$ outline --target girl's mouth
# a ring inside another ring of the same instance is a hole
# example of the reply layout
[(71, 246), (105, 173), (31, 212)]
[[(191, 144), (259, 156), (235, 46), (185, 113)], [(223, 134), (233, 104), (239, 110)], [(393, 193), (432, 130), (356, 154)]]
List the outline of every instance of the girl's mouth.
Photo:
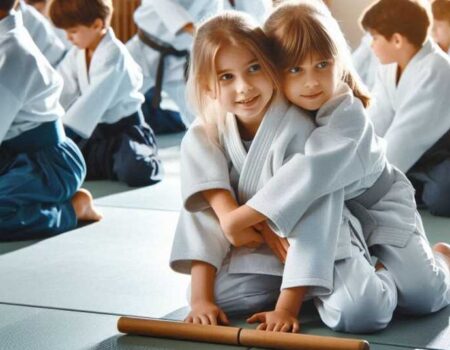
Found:
[(323, 93), (321, 92), (317, 92), (319, 93), (308, 95), (302, 95), (302, 97), (309, 99), (313, 99), (321, 95)]

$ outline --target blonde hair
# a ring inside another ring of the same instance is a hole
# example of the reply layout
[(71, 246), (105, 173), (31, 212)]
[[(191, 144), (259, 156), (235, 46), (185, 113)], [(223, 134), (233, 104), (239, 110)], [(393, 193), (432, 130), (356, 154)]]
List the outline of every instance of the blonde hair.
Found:
[(272, 82), (274, 86), (274, 95), (279, 88), (279, 83), (276, 69), (270, 59), (270, 47), (268, 39), (263, 31), (250, 16), (234, 11), (227, 11), (206, 21), (198, 28), (194, 40), (189, 71), (189, 76), (187, 84), (187, 93), (188, 99), (195, 111), (205, 123), (216, 123), (220, 129), (223, 123), (224, 111), (214, 98), (210, 98), (211, 93), (216, 96), (219, 92), (217, 74), (215, 65), (218, 52), (223, 47), (227, 45), (239, 47), (244, 47), (253, 53), (261, 66), (262, 70)]
[(274, 58), (282, 71), (298, 64), (309, 58), (314, 53), (323, 58), (333, 58), (340, 74), (341, 80), (348, 85), (353, 92), (354, 96), (360, 99), (365, 107), (369, 106), (370, 98), (368, 92), (354, 69), (349, 48), (342, 32), (337, 22), (332, 16), (328, 9), (321, 1), (285, 1), (270, 15), (265, 24), (264, 28), (267, 35), (272, 40)]

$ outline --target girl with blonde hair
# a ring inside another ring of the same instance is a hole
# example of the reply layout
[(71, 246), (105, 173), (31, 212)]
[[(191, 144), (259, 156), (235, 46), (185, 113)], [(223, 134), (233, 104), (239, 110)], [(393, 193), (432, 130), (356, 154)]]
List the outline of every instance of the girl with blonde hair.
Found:
[[(211, 19), (199, 27), (195, 38), (188, 85), (190, 100), (196, 108), (200, 118), (188, 131), (181, 145), (181, 172), (184, 206), (179, 219), (172, 250), (171, 267), (178, 272), (191, 273), (190, 312), (185, 321), (203, 324), (229, 323), (226, 315), (252, 315), (247, 322), (260, 322), (258, 328), (270, 331), (298, 331), (299, 327), (297, 317), (304, 299), (313, 297), (323, 321), (333, 329), (351, 331), (367, 331), (383, 328), (389, 321), (396, 304), (395, 284), (387, 271), (376, 273), (368, 260), (360, 238), (362, 233), (358, 222), (344, 205), (344, 189), (339, 189), (316, 198), (290, 228), (281, 230), (288, 240), (281, 240), (271, 232), (266, 223), (256, 225), (244, 220), (243, 226), (238, 229), (228, 225), (228, 215), (236, 210), (256, 211), (246, 205), (239, 207), (255, 196), (292, 158), (304, 158), (309, 167), (297, 172), (299, 180), (308, 181), (312, 164), (305, 154), (309, 146), (305, 143), (315, 129), (312, 117), (293, 105), (289, 105), (280, 92), (277, 71), (269, 58), (272, 48), (263, 31), (248, 18), (241, 14), (230, 12)], [(279, 187), (279, 194), (289, 202), (282, 205), (290, 212), (295, 212), (297, 204), (289, 200), (282, 192), (285, 188)], [(272, 208), (272, 202), (260, 198), (257, 208)], [(289, 251), (285, 259), (278, 259), (283, 248)], [(355, 291), (350, 296), (348, 290)]]

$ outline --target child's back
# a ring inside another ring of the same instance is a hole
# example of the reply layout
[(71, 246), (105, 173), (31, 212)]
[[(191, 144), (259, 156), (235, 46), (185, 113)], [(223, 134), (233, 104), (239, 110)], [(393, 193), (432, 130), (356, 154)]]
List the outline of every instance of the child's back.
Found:
[(97, 220), (101, 218), (92, 207), (92, 198), (87, 191), (78, 191), (86, 173), (85, 163), (79, 149), (65, 136), (60, 118), (64, 112), (59, 103), (62, 81), (36, 46), (24, 26), (20, 12), (13, 12), (0, 21), (0, 100), (2, 111), (0, 127), (0, 240), (20, 239), (46, 236), (60, 233), (75, 228), (78, 219)]
[[(19, 12), (6, 18), (0, 24), (1, 35), (0, 40), (1, 49), (0, 54), (0, 77), (1, 99), (7, 102), (2, 103), (2, 122), (0, 126), (0, 142), (13, 138), (21, 133), (34, 128), (42, 123), (58, 120), (64, 112), (59, 103), (59, 97), (63, 83), (58, 74), (53, 70), (35, 44), (23, 25), (22, 16)], [(9, 120), (6, 118), (14, 118)]]

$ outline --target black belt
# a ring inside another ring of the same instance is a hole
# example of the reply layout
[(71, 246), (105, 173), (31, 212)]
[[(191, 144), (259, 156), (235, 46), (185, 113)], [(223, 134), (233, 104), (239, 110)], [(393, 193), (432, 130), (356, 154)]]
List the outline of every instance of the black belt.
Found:
[(187, 63), (189, 60), (189, 50), (177, 50), (171, 45), (150, 34), (145, 32), (141, 29), (138, 29), (138, 36), (141, 41), (146, 45), (160, 53), (155, 83), (155, 88), (152, 103), (152, 108), (158, 108), (161, 101), (161, 97), (162, 85), (164, 69), (164, 61), (166, 56), (185, 57)]

